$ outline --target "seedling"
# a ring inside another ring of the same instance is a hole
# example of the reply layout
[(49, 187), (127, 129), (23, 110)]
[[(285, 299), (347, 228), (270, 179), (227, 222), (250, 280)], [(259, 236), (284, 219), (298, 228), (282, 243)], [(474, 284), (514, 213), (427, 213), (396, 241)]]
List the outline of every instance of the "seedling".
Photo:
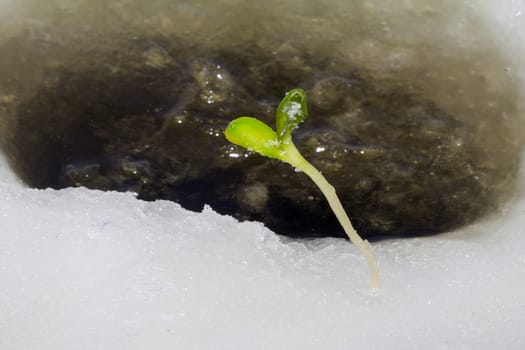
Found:
[(371, 246), (368, 241), (362, 239), (353, 227), (334, 189), (320, 172), (301, 155), (292, 141), (291, 135), (294, 129), (307, 118), (308, 114), (306, 102), (306, 93), (301, 89), (294, 89), (287, 93), (279, 105), (276, 112), (276, 131), (263, 122), (255, 118), (246, 116), (240, 117), (230, 122), (225, 131), (226, 138), (231, 142), (267, 157), (278, 159), (291, 165), (308, 175), (321, 191), (327, 200), (332, 210), (351, 241), (366, 258), (370, 272), (371, 286), (376, 289), (379, 285), (379, 272), (375, 255)]

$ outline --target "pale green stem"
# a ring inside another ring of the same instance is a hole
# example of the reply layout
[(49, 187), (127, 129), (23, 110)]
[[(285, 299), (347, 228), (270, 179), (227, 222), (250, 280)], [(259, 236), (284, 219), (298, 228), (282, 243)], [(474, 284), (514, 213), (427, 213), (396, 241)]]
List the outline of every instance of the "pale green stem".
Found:
[(373, 249), (368, 241), (362, 239), (353, 227), (338, 197), (334, 188), (319, 171), (302, 156), (293, 143), (289, 141), (283, 147), (282, 159), (296, 168), (302, 171), (311, 178), (313, 182), (317, 185), (327, 200), (331, 208), (350, 240), (365, 257), (370, 270), (371, 288), (379, 288), (379, 271), (376, 258)]

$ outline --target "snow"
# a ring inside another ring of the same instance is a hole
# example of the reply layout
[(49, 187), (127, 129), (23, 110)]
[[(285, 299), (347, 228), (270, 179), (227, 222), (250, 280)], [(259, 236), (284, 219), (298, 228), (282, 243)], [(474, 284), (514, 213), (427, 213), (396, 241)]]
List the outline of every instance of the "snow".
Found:
[(523, 191), (497, 215), (459, 231), (437, 236), (407, 240), (390, 240), (375, 244), (382, 274), (382, 288), (378, 291), (369, 291), (365, 261), (352, 245), (341, 239), (325, 239), (310, 241), (291, 241), (279, 237), (258, 223), (241, 223), (207, 209), (202, 213), (188, 212), (170, 201), (144, 202), (127, 193), (103, 192), (83, 189), (39, 190), (24, 188), (2, 162), (0, 177), (0, 349), (143, 349), (153, 347), (157, 349), (341, 349), (345, 348), (390, 349), (525, 349), (525, 271), (523, 213), (525, 209), (525, 195)]
[[(490, 217), (458, 231), (430, 237), (381, 241), (374, 244), (382, 272), (382, 288), (378, 291), (369, 291), (367, 268), (363, 257), (345, 240), (331, 238), (308, 241), (295, 241), (279, 237), (259, 223), (239, 223), (232, 218), (216, 214), (209, 207), (201, 213), (189, 212), (171, 201), (143, 202), (130, 193), (103, 192), (84, 189), (46, 190), (28, 189), (21, 183), (2, 158), (0, 162), (0, 349), (263, 349), (525, 349), (525, 166), (522, 170), (514, 199)], [(513, 31), (524, 29), (520, 21), (525, 5), (523, 1), (509, 1), (507, 5), (495, 8), (480, 0), (505, 45), (515, 51), (508, 56), (517, 66), (514, 73), (522, 75), (525, 52), (521, 35), (512, 35)]]

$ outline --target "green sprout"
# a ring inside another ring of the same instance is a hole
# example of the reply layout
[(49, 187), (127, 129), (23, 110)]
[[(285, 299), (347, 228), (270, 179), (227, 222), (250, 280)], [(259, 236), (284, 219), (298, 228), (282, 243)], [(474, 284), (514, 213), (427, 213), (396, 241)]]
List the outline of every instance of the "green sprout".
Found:
[(376, 258), (372, 248), (368, 241), (362, 239), (353, 227), (338, 197), (334, 188), (317, 169), (302, 156), (292, 141), (291, 135), (294, 129), (307, 118), (308, 114), (306, 102), (306, 95), (303, 89), (293, 89), (287, 93), (279, 105), (276, 112), (276, 132), (265, 123), (255, 118), (246, 116), (240, 117), (230, 122), (225, 131), (226, 138), (232, 143), (238, 145), (267, 157), (278, 159), (289, 164), (309, 176), (322, 192), (347, 235), (351, 241), (365, 257), (370, 270), (371, 286), (376, 289), (379, 285), (379, 272)]

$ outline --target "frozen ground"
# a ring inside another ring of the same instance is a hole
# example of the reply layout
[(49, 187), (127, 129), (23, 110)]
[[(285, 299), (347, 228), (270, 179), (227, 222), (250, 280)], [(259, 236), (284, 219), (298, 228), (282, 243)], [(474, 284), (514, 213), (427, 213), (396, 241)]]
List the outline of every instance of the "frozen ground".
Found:
[(2, 162), (0, 172), (0, 349), (400, 349), (525, 349), (525, 231), (524, 227), (525, 197), (522, 184), (516, 200), (492, 218), (457, 232), (434, 237), (387, 241), (376, 244), (383, 279), (381, 291), (369, 291), (364, 261), (352, 246), (343, 240), (329, 239), (306, 242), (286, 242), (258, 223), (241, 223), (208, 210), (201, 213), (189, 212), (170, 202), (143, 203), (129, 194), (72, 189), (58, 191), (25, 189)]
[[(525, 166), (522, 171), (514, 200), (490, 218), (456, 232), (427, 238), (385, 241), (375, 244), (382, 274), (382, 288), (374, 293), (369, 290), (367, 272), (363, 259), (345, 240), (331, 239), (302, 242), (284, 240), (257, 223), (241, 223), (208, 210), (202, 213), (189, 212), (170, 202), (141, 202), (129, 194), (70, 189), (58, 191), (28, 189), (19, 183), (2, 159), (0, 166), (0, 350), (37, 349), (302, 349), (525, 349)], [(525, 1), (509, 1), (495, 9), (489, 0), (470, 2), (480, 6), (500, 39), (496, 44), (507, 51), (512, 74), (522, 79), (525, 50), (522, 40)]]

